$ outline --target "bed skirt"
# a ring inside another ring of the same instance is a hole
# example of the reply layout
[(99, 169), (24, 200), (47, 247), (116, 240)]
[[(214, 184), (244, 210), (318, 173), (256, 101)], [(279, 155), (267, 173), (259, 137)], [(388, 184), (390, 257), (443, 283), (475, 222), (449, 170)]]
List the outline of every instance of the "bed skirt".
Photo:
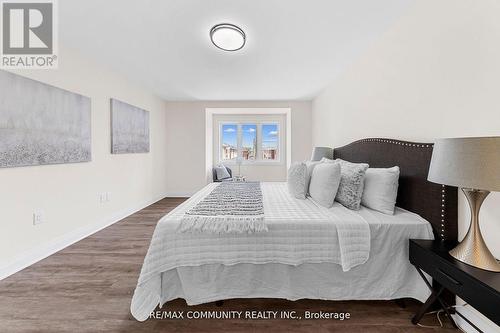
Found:
[(368, 263), (357, 267), (348, 272), (343, 272), (339, 265), (331, 263), (309, 263), (296, 266), (274, 263), (266, 264), (240, 264), (230, 265), (212, 264), (193, 267), (180, 267), (162, 273), (161, 278), (153, 279), (147, 283), (157, 284), (158, 289), (152, 288), (148, 290), (161, 290), (161, 295), (149, 295), (140, 307), (132, 308), (132, 313), (136, 319), (142, 321), (147, 319), (149, 315), (156, 307), (176, 298), (185, 299), (188, 305), (195, 305), (220, 300), (236, 298), (278, 298), (290, 300), (309, 299), (334, 300), (388, 300), (402, 298), (413, 298), (423, 302), (429, 296), (430, 292), (418, 275), (417, 271), (409, 264), (405, 265), (394, 265), (374, 267)]

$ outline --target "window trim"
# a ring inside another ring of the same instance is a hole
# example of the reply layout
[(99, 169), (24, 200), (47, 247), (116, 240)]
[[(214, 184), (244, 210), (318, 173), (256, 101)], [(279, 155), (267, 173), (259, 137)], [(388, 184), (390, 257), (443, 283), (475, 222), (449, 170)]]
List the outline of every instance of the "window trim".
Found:
[[(219, 134), (218, 147), (218, 163), (222, 163), (228, 165), (237, 166), (236, 159), (226, 160), (222, 159), (223, 150), (222, 152), (223, 134), (222, 126), (227, 125), (237, 125), (237, 156), (241, 156), (242, 144), (242, 125), (256, 125), (256, 140), (257, 138), (256, 156), (256, 160), (242, 160), (241, 165), (281, 165), (285, 162), (282, 158), (283, 145), (282, 135), (283, 137), (281, 121), (277, 120), (264, 120), (247, 119), (243, 120), (221, 120), (217, 122)], [(262, 125), (276, 125), (278, 130), (277, 141), (278, 159), (272, 160), (266, 160), (262, 158), (263, 147), (262, 146)]]
[(292, 109), (290, 106), (260, 107), (243, 107), (208, 107), (204, 108), (205, 112), (205, 131), (206, 135), (205, 142), (205, 180), (207, 185), (213, 181), (213, 166), (218, 163), (217, 148), (214, 144), (218, 139), (217, 130), (217, 123), (213, 121), (216, 117), (246, 116), (279, 116), (285, 118), (281, 120), (282, 126), (282, 164), (287, 169), (291, 166), (292, 156), (292, 118), (291, 120)]

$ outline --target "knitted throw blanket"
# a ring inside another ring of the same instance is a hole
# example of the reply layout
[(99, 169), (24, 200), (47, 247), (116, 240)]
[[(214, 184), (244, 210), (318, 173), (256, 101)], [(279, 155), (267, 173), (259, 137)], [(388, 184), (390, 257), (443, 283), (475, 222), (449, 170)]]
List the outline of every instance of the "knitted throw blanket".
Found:
[(186, 212), (182, 219), (178, 230), (181, 232), (199, 232), (223, 234), (224, 233), (250, 233), (268, 231), (267, 226), (264, 220), (264, 213), (261, 187), (259, 182), (222, 182), (209, 194), (195, 206)]

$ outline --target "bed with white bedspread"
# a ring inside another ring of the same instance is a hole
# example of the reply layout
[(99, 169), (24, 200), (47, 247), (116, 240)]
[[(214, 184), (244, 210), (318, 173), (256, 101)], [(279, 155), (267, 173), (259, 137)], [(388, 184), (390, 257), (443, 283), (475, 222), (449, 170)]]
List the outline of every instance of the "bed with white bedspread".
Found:
[(209, 194), (218, 184), (208, 185), (160, 220), (156, 228), (132, 300), (131, 311), (136, 320), (146, 320), (157, 305), (179, 297), (184, 298), (190, 305), (231, 298), (270, 297), (294, 300), (304, 298), (336, 300), (357, 299), (391, 299), (409, 297), (423, 300), (430, 294), (407, 259), (408, 238), (434, 239), (431, 225), (418, 215), (398, 208), (394, 215), (385, 215), (363, 207), (358, 211), (352, 211), (337, 203), (330, 209), (316, 204), (312, 199), (301, 200), (291, 197), (286, 188), (286, 183), (261, 183), (265, 220), (268, 232), (234, 234), (186, 233), (179, 232), (179, 225), (185, 213)]

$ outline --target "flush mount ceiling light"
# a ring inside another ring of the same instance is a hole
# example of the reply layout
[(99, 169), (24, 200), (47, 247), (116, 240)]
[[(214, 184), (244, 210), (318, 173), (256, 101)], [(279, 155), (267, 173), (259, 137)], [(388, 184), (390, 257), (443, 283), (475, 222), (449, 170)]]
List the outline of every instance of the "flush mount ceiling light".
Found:
[(222, 24), (218, 24), (211, 28), (210, 33), (210, 37), (213, 44), (220, 49), (227, 51), (236, 51), (242, 48), (245, 44), (246, 40), (246, 36), (242, 29), (232, 24), (224, 23)]

